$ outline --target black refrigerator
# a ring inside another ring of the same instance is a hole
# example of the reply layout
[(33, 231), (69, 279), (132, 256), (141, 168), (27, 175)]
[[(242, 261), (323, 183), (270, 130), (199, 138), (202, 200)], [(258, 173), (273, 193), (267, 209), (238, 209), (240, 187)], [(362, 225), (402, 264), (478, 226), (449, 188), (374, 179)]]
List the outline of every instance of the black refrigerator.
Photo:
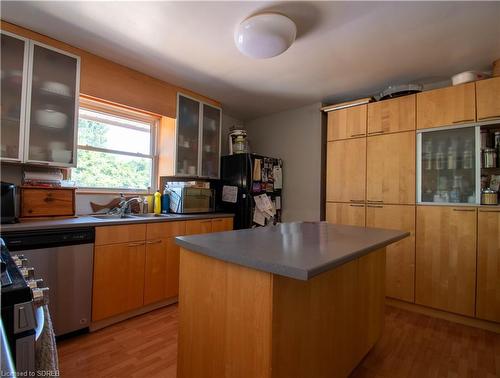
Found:
[[(282, 206), (283, 166), (282, 159), (246, 153), (226, 156), (221, 157), (221, 179), (219, 183), (220, 187), (217, 193), (218, 210), (235, 214), (234, 223), (234, 229), (242, 229), (256, 227), (281, 222)], [(271, 201), (275, 210), (275, 216), (265, 218), (264, 225), (260, 217), (254, 222), (254, 213), (257, 209), (254, 197), (266, 194)], [(230, 197), (226, 193), (231, 193)]]

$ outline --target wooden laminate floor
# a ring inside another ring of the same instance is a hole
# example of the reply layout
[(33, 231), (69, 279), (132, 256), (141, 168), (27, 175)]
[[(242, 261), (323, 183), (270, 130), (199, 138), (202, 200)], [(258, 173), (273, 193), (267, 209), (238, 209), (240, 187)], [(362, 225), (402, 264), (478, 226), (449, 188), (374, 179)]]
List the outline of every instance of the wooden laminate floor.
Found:
[[(352, 374), (354, 378), (367, 377), (373, 378), (382, 377), (400, 378), (407, 377), (470, 377), (479, 378), (500, 377), (500, 335), (387, 306), (385, 331), (382, 338)], [(177, 337), (178, 315), (177, 306), (173, 305), (123, 322), (93, 333), (62, 341), (58, 343), (61, 376), (74, 378), (95, 377), (175, 377), (177, 352)]]

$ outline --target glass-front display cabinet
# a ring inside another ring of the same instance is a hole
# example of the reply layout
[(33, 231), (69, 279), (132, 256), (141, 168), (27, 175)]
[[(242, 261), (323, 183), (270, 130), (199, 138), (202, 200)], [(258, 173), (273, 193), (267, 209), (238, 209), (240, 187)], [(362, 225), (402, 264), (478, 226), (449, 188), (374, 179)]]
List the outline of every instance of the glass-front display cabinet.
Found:
[(480, 180), (479, 127), (471, 126), (432, 130), (422, 130), (417, 133), (417, 203), (448, 204), (480, 204)]
[(64, 51), (3, 31), (1, 37), (1, 160), (6, 161), (46, 165), (58, 167), (76, 167), (76, 143), (78, 112), (80, 58)]
[(175, 175), (189, 177), (219, 178), (220, 153), (221, 109), (204, 103), (184, 95), (178, 93), (175, 156)]
[(1, 72), (1, 89), (0, 106), (1, 126), (0, 130), (1, 152), (1, 157), (2, 161), (6, 161), (21, 162), (23, 158), (23, 141), (25, 122), (26, 91), (27, 87), (28, 67), (29, 40), (2, 31), (0, 36), (1, 40), (1, 52), (0, 56)]

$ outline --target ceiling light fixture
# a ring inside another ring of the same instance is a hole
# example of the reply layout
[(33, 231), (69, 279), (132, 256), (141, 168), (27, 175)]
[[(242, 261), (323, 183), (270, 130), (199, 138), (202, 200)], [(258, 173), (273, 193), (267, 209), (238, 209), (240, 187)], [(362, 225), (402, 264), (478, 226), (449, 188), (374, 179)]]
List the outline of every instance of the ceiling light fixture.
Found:
[(279, 55), (288, 49), (294, 41), (296, 36), (296, 25), (291, 19), (283, 15), (275, 13), (263, 13), (248, 18), (238, 25), (234, 35), (235, 43), (237, 47), (243, 54), (253, 58), (260, 59), (270, 58)]

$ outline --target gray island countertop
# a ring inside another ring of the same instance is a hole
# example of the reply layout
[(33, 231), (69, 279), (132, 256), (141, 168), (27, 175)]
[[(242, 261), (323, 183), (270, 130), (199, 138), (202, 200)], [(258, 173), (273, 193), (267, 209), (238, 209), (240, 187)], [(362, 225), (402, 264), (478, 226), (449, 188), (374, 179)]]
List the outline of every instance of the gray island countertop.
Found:
[(409, 232), (392, 230), (330, 224), (323, 222), (297, 222), (280, 224), (276, 226), (199, 235), (176, 237), (176, 243), (185, 249), (212, 257), (217, 259), (255, 269), (301, 280), (307, 280), (317, 275), (409, 236)]

